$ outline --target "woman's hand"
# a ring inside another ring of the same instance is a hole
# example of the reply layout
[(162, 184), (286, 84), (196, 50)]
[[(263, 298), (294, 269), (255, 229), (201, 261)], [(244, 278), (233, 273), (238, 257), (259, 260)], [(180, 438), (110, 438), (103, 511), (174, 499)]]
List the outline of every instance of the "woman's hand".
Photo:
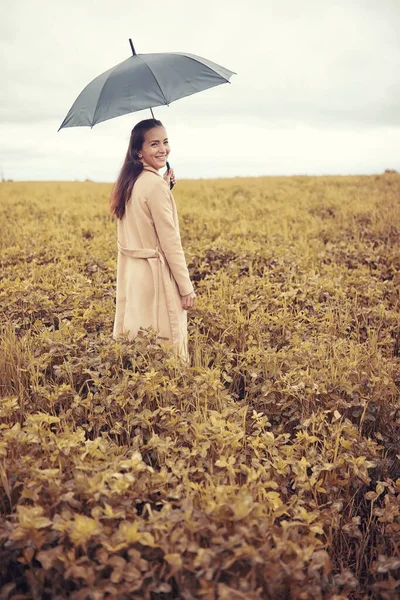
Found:
[(193, 307), (194, 303), (194, 300), (196, 296), (195, 292), (193, 292), (189, 294), (184, 296), (181, 296), (182, 304), (182, 308), (186, 310)]
[(175, 174), (173, 169), (167, 169), (163, 176), (164, 179), (170, 187), (170, 183), (172, 183), (174, 186), (176, 182)]

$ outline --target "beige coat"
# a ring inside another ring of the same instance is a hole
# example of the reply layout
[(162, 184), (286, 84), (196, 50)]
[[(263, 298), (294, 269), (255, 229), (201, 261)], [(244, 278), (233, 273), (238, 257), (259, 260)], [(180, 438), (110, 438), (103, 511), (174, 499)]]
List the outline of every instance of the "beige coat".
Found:
[(114, 340), (122, 333), (128, 333), (128, 339), (134, 338), (140, 327), (146, 328), (152, 325), (157, 331), (161, 341), (171, 345), (184, 360), (188, 361), (187, 340), (187, 311), (182, 308), (181, 295), (187, 295), (193, 290), (181, 242), (178, 216), (175, 201), (167, 183), (158, 171), (145, 163), (144, 169), (135, 182), (130, 199), (127, 203), (124, 217), (117, 222), (118, 246), (116, 298), (116, 309), (113, 333)]

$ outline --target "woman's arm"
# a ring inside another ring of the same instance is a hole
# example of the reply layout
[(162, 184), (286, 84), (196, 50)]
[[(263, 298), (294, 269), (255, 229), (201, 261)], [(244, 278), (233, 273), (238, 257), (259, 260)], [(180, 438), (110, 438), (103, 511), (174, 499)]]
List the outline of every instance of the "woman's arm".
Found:
[(166, 258), (174, 278), (178, 286), (181, 296), (187, 295), (194, 291), (192, 282), (191, 282), (179, 234), (173, 219), (173, 210), (167, 184), (163, 179), (158, 177), (148, 197), (148, 203), (158, 237), (160, 242), (161, 248)]

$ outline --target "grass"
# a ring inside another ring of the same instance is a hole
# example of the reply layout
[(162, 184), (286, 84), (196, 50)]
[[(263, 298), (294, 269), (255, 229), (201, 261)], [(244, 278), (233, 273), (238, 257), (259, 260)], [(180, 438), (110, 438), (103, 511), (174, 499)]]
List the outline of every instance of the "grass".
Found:
[(155, 342), (155, 331), (144, 329), (134, 341), (112, 339), (116, 267), (116, 224), (106, 210), (111, 185), (91, 183), (0, 183), (0, 207), (3, 229), (0, 241), (1, 282), (0, 401), (0, 596), (5, 598), (142, 599), (323, 599), (396, 598), (400, 588), (400, 451), (399, 447), (400, 403), (400, 175), (389, 173), (366, 177), (275, 177), (181, 182), (174, 188), (186, 258), (198, 298), (188, 321), (190, 364), (182, 367), (167, 348)]

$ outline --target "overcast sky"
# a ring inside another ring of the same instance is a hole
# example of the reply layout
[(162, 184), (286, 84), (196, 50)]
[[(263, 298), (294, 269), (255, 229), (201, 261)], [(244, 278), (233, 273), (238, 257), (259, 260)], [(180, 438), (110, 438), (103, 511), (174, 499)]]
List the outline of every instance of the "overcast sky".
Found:
[(279, 174), (321, 174), (380, 173), (386, 168), (400, 169), (400, 0), (170, 0), (166, 1), (106, 0), (3, 0), (0, 27), (0, 177), (17, 180), (74, 180), (115, 181), (124, 158), (131, 129), (140, 120), (151, 116), (148, 110), (125, 115), (93, 126), (58, 129), (77, 96), (92, 79), (132, 55), (128, 40), (132, 37), (137, 53), (186, 52), (203, 56), (237, 73), (227, 83), (153, 110), (166, 126), (171, 146), (170, 161), (178, 178), (225, 177)]

